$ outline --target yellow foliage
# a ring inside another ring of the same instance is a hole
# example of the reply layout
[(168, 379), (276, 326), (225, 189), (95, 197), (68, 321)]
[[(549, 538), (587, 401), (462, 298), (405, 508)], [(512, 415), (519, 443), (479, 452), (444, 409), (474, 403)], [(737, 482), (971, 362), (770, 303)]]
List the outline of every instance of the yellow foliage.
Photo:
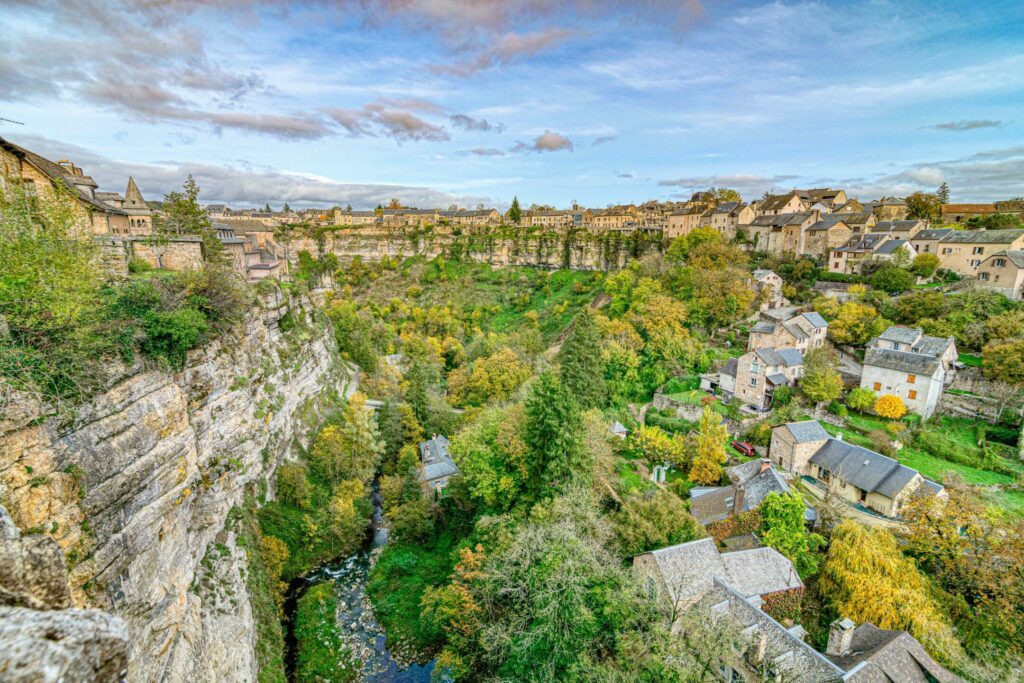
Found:
[(882, 417), (895, 420), (902, 418), (907, 413), (907, 409), (903, 401), (898, 395), (887, 394), (879, 397), (876, 401), (874, 407), (875, 413)]

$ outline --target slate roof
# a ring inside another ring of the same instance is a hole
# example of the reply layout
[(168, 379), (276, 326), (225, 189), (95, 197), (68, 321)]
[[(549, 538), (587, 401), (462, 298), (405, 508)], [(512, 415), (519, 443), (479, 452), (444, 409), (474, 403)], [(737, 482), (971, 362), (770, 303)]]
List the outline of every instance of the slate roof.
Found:
[(419, 444), (420, 457), (423, 464), (421, 479), (428, 482), (446, 476), (450, 476), (459, 472), (458, 468), (448, 453), (449, 440), (442, 435), (438, 435), (433, 438)]
[(774, 549), (769, 547), (734, 552), (720, 553), (713, 538), (705, 538), (652, 551), (648, 554), (653, 558), (666, 585), (677, 601), (685, 602), (699, 597), (710, 589), (715, 578), (721, 579), (740, 594), (746, 597), (804, 587), (791, 561)]
[(845, 221), (840, 220), (836, 221), (831, 221), (819, 220), (808, 228), (808, 232), (815, 232), (826, 231), (842, 223), (845, 227), (846, 225)]
[(771, 334), (775, 332), (776, 326), (771, 323), (760, 321), (750, 328), (750, 333)]
[(942, 228), (940, 229), (929, 229), (923, 230), (916, 235), (913, 239), (918, 240), (942, 240), (955, 231), (953, 228)]
[(754, 279), (759, 281), (767, 277), (767, 276), (775, 274), (773, 270), (767, 269), (756, 269), (752, 271), (752, 275)]
[(782, 366), (791, 367), (798, 366), (803, 364), (803, 357), (800, 351), (796, 349), (783, 349), (764, 348), (758, 349), (754, 352), (767, 366)]
[(813, 441), (824, 440), (831, 438), (827, 431), (815, 420), (809, 420), (800, 422), (787, 423), (783, 425), (792, 435), (795, 439), (797, 443), (804, 443)]
[[(935, 680), (945, 683), (952, 683), (960, 679), (942, 667), (929, 656), (920, 643), (905, 631), (892, 631), (879, 628), (869, 623), (863, 623), (854, 630), (850, 650), (842, 655), (828, 657), (834, 664), (851, 673), (845, 680), (854, 683), (865, 683), (877, 681), (896, 681), (900, 683), (930, 683)], [(862, 663), (866, 665), (855, 671), (851, 671)]]
[(985, 244), (996, 243), (1004, 243), (1008, 244), (1024, 236), (1024, 229), (1003, 229), (999, 230), (964, 230), (954, 231), (943, 240), (944, 243), (981, 243)]
[(798, 325), (792, 322), (783, 323), (785, 328), (793, 337), (798, 340), (809, 338), (809, 335)]
[(741, 203), (737, 201), (731, 201), (719, 204), (713, 209), (713, 213), (720, 214), (724, 213), (726, 214), (730, 213), (735, 209), (739, 207)]
[(775, 373), (767, 376), (766, 378), (768, 382), (775, 386), (779, 386), (790, 383), (789, 382), (788, 378), (784, 375), (780, 373)]
[(832, 473), (840, 479), (864, 491), (878, 493), (891, 499), (906, 487), (919, 472), (897, 462), (893, 459), (862, 447), (831, 438), (810, 458), (810, 462)]
[(898, 351), (890, 349), (883, 349), (871, 347), (867, 349), (863, 365), (876, 367), (925, 376), (931, 376), (939, 366), (939, 360), (935, 357), (909, 351)]
[(872, 232), (908, 232), (914, 229), (921, 221), (914, 219), (909, 220), (887, 221), (880, 221), (872, 228)]
[(779, 210), (787, 205), (794, 195), (800, 196), (796, 191), (792, 191), (781, 195), (772, 195), (763, 201), (759, 208), (762, 210)]
[(783, 227), (791, 225), (804, 223), (813, 216), (813, 212), (801, 212), (771, 215), (764, 215), (755, 217), (752, 224), (756, 226)]
[(880, 244), (889, 239), (888, 233), (868, 233), (855, 236), (848, 241), (844, 246), (836, 250), (841, 252), (862, 251), (874, 251)]
[(730, 358), (723, 366), (720, 371), (720, 373), (729, 376), (735, 377), (737, 372), (738, 362), (737, 358)]
[(827, 321), (818, 313), (814, 311), (802, 314), (800, 315), (815, 327), (818, 328), (827, 327), (828, 325)]
[(989, 261), (990, 259), (1002, 257), (1005, 258), (1019, 268), (1024, 268), (1024, 250), (1003, 250), (992, 255), (985, 261)]
[(899, 248), (904, 247), (909, 243), (905, 240), (901, 239), (894, 239), (886, 242), (879, 246), (875, 253), (879, 255), (893, 255)]
[(922, 336), (922, 329), (892, 325), (880, 334), (878, 338), (882, 340), (903, 343), (910, 345), (914, 344)]

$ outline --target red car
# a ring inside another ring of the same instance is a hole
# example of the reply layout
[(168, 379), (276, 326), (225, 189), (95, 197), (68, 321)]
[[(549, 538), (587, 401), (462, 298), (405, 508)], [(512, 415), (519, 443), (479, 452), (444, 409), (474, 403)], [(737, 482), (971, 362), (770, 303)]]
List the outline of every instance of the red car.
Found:
[(752, 444), (745, 442), (735, 441), (731, 443), (732, 447), (741, 453), (749, 457), (753, 457), (756, 456), (756, 452)]

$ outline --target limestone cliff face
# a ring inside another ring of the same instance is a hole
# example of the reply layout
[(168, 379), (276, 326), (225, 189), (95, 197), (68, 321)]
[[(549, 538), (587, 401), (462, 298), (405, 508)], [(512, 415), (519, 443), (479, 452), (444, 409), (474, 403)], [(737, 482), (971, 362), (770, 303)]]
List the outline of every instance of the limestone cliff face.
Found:
[[(368, 226), (363, 228), (348, 228), (326, 233), (322, 250), (336, 254), (343, 262), (359, 256), (366, 260), (379, 260), (385, 256), (399, 259), (420, 254), (429, 259), (441, 255), (447, 257), (455, 255), (499, 267), (510, 266), (530, 266), (549, 269), (568, 268), (575, 270), (613, 270), (622, 268), (631, 260), (660, 251), (662, 246), (660, 233), (577, 230), (571, 233), (560, 233), (531, 230), (524, 228), (463, 228), (453, 231), (450, 227), (440, 226), (428, 229)], [(321, 246), (312, 240), (296, 240), (289, 245), (289, 255), (293, 260), (301, 249), (317, 255)]]
[[(330, 330), (312, 323), (284, 335), (277, 324), (286, 309), (271, 305), (250, 315), (241, 331), (193, 352), (185, 369), (177, 374), (136, 365), (120, 369), (109, 389), (78, 409), (74, 420), (43, 419), (40, 407), (22, 402), (0, 416), (0, 497), (23, 532), (48, 534), (66, 552), (75, 606), (101, 608), (125, 619), (130, 637), (129, 681), (247, 681), (256, 679), (252, 615), (246, 588), (246, 559), (224, 524), (232, 507), (240, 505), (247, 492), (257, 497), (265, 493), (276, 467), (296, 441), (305, 441), (326, 406), (352, 389), (353, 373), (338, 359)], [(291, 318), (305, 314), (293, 308)]]

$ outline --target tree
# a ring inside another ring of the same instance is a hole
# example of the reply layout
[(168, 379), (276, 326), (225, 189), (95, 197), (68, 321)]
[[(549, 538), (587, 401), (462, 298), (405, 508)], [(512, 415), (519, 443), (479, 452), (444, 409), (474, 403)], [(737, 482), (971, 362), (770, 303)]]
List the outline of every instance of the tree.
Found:
[(537, 379), (525, 404), (525, 424), (523, 438), (528, 450), (527, 454), (528, 488), (535, 500), (543, 498), (562, 490), (575, 481), (588, 481), (591, 471), (591, 464), (582, 442), (582, 418), (577, 404), (555, 375), (546, 371)]
[(945, 182), (943, 182), (938, 189), (936, 193), (936, 196), (941, 205), (945, 205), (949, 203), (950, 197), (950, 192), (948, 184)]
[(605, 367), (601, 351), (601, 335), (592, 313), (587, 309), (583, 309), (575, 318), (572, 331), (559, 350), (560, 373), (561, 381), (567, 390), (577, 401), (582, 409), (603, 407), (607, 396), (604, 380)]
[(721, 416), (708, 405), (704, 407), (698, 426), (698, 430), (694, 440), (694, 458), (689, 477), (690, 481), (698, 484), (709, 485), (717, 484), (720, 480), (722, 475), (722, 465), (729, 459), (724, 447), (729, 435)]
[(679, 497), (669, 491), (659, 489), (629, 497), (618, 510), (610, 515), (614, 533), (621, 556), (628, 557), (644, 552), (701, 538), (707, 535), (694, 518), (687, 512), (685, 504)]
[(938, 256), (931, 253), (920, 253), (914, 259), (911, 266), (911, 270), (920, 277), (929, 278), (936, 272), (940, 264)]
[(903, 401), (899, 396), (891, 394), (887, 394), (879, 397), (874, 404), (874, 412), (880, 416), (893, 420), (897, 420), (903, 417), (906, 413), (907, 409)]
[(296, 463), (287, 463), (279, 467), (277, 473), (277, 498), (283, 503), (302, 509), (309, 509), (313, 492), (308, 480), (306, 467)]
[[(162, 252), (167, 242), (167, 235), (196, 235), (202, 238), (205, 259), (216, 264), (222, 261), (224, 253), (223, 245), (212, 228), (212, 224), (206, 211), (198, 202), (200, 188), (190, 173), (185, 182), (182, 191), (176, 191), (165, 194), (161, 211), (154, 216), (154, 237), (148, 239), (157, 251), (158, 261), (162, 261)], [(164, 267), (161, 262), (158, 267)]]
[(982, 216), (976, 216), (972, 217), (966, 221), (965, 227), (970, 230), (974, 230), (983, 229), (987, 230), (1004, 229), (1017, 229), (1024, 228), (1024, 224), (1017, 215), (1004, 213), (995, 213)]
[(863, 387), (851, 390), (847, 397), (846, 404), (849, 408), (858, 412), (863, 413), (873, 407), (877, 399), (875, 392), (869, 388)]
[(917, 192), (905, 198), (908, 209), (908, 217), (929, 221), (938, 221), (941, 215), (941, 204), (938, 197), (934, 194), (930, 193)]
[(476, 360), (471, 366), (464, 366), (449, 373), (448, 380), (449, 398), (453, 405), (481, 405), (490, 400), (505, 400), (530, 377), (531, 369), (511, 348), (505, 347), (487, 357)]
[(920, 573), (912, 560), (903, 556), (894, 536), (881, 527), (865, 527), (851, 519), (840, 524), (833, 532), (818, 584), (819, 592), (836, 610), (839, 615), (859, 623), (867, 621), (883, 629), (906, 629), (926, 647), (932, 656), (948, 664), (959, 658), (961, 650), (945, 615), (932, 597), (925, 577)]
[(843, 388), (842, 378), (836, 369), (839, 363), (833, 352), (824, 347), (817, 347), (808, 351), (804, 358), (804, 373), (800, 381), (800, 387), (805, 396), (812, 401), (818, 403), (831, 401), (836, 399), (841, 395)]
[(799, 574), (803, 577), (816, 573), (820, 559), (817, 551), (824, 545), (825, 539), (820, 535), (806, 531), (804, 515), (805, 507), (802, 497), (795, 491), (789, 494), (774, 492), (770, 493), (758, 508), (761, 516), (760, 538), (764, 544), (777, 550), (793, 562)]
[(403, 208), (401, 203), (399, 199), (395, 198), (391, 198), (388, 205), (387, 209), (399, 209)]
[(380, 455), (383, 451), (383, 444), (379, 441), (375, 420), (371, 409), (366, 407), (366, 397), (357, 391), (351, 397), (342, 411), (340, 424), (328, 424), (317, 437), (310, 450), (311, 461), (330, 482), (337, 483), (343, 480), (355, 480), (367, 482), (372, 478)]
[(1024, 338), (1014, 338), (1016, 339), (995, 340), (986, 344), (983, 350), (983, 373), (987, 378), (1000, 380), (1015, 384), (1024, 384)]
[(629, 434), (625, 447), (632, 456), (643, 459), (650, 466), (667, 463), (671, 463), (678, 471), (686, 471), (689, 462), (685, 438), (678, 434), (670, 435), (657, 426), (642, 425), (635, 429)]
[(856, 301), (850, 301), (841, 305), (835, 318), (830, 321), (828, 334), (837, 344), (862, 345), (883, 332), (890, 325), (889, 321), (879, 315), (874, 306)]
[(267, 202), (264, 208), (264, 212), (268, 213), (272, 213), (272, 210), (269, 204), (269, 202)]
[(737, 202), (742, 201), (741, 195), (737, 190), (726, 188), (712, 188), (716, 203), (733, 202), (733, 201)]
[(530, 472), (528, 465), (528, 449), (523, 437), (525, 414), (523, 406), (518, 404), (508, 409), (496, 407), (484, 409), (477, 419), (459, 431), (451, 440), (450, 453), (460, 469), (460, 475), (471, 497), (481, 504), (486, 510), (504, 512), (515, 506), (527, 485)]
[(909, 271), (895, 265), (884, 265), (875, 272), (871, 279), (872, 286), (890, 294), (896, 294), (909, 290), (915, 283), (914, 277)]
[(508, 217), (511, 223), (516, 224), (520, 223), (522, 216), (522, 212), (519, 201), (517, 196), (514, 196), (508, 212)]
[(283, 206), (283, 212), (286, 213), (290, 213), (291, 211), (290, 207), (288, 203), (289, 202), (285, 202)]

